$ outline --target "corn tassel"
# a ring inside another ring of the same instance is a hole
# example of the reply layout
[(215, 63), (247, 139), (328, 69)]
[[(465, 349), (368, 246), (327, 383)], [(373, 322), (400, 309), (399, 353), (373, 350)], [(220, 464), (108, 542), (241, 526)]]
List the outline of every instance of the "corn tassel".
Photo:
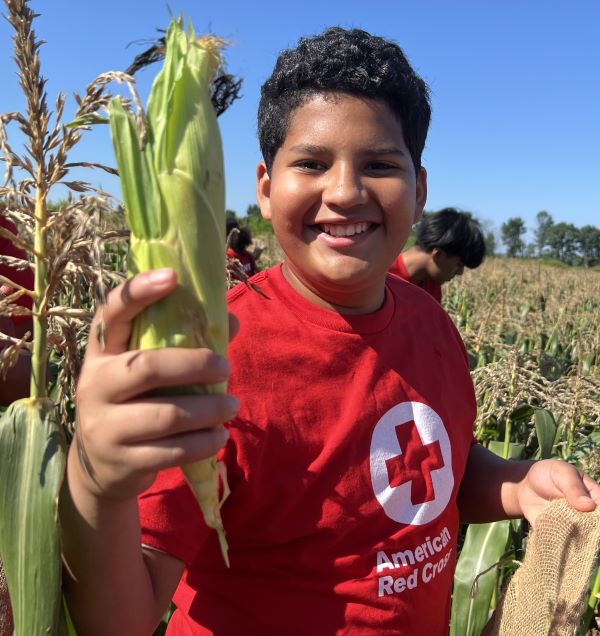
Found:
[[(172, 21), (167, 33), (165, 62), (154, 82), (148, 102), (143, 142), (134, 116), (125, 110), (119, 98), (109, 104), (109, 118), (131, 236), (129, 268), (131, 274), (157, 268), (170, 267), (177, 272), (178, 284), (174, 292), (143, 312), (134, 322), (130, 345), (132, 349), (147, 349), (163, 347), (207, 347), (222, 355), (226, 353), (228, 338), (228, 320), (226, 303), (225, 248), (225, 202), (223, 161), (219, 129), (210, 99), (209, 87), (221, 65), (220, 50), (222, 42), (213, 37), (196, 39), (191, 28), (186, 36), (181, 19)], [(216, 458), (212, 458), (182, 467), (183, 471), (200, 505), (207, 525), (217, 531), (224, 559), (228, 565), (227, 546), (220, 514), (219, 483), (216, 468)], [(182, 386), (177, 392), (225, 392), (225, 383), (217, 386)]]

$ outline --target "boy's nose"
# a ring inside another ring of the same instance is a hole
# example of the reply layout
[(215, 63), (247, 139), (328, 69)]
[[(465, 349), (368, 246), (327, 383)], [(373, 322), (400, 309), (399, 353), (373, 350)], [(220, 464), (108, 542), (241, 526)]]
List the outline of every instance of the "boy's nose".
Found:
[(329, 171), (329, 178), (323, 192), (323, 201), (326, 205), (336, 207), (347, 208), (363, 204), (367, 201), (368, 197), (367, 191), (358, 173), (354, 169), (343, 167), (338, 169)]

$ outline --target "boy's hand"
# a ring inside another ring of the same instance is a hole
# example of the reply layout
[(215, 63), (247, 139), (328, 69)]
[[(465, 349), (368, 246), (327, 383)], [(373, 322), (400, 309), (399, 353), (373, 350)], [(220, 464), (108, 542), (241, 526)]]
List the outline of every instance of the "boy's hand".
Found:
[[(106, 305), (101, 308), (92, 323), (87, 351), (77, 391), (77, 427), (69, 458), (70, 481), (75, 476), (80, 484), (93, 495), (108, 499), (121, 500), (133, 498), (150, 486), (157, 472), (161, 469), (206, 458), (216, 453), (226, 442), (228, 435), (222, 423), (234, 417), (238, 409), (238, 402), (232, 395), (207, 395), (151, 396), (150, 391), (160, 388), (192, 384), (215, 384), (228, 379), (229, 366), (226, 360), (207, 349), (167, 349), (140, 351), (128, 351), (132, 319), (147, 306), (171, 292), (176, 286), (176, 275), (172, 269), (142, 273), (111, 291)], [(104, 342), (97, 336), (101, 328)]]
[(574, 509), (584, 512), (592, 512), (600, 501), (600, 486), (588, 476), (581, 473), (573, 466), (563, 461), (549, 459), (533, 463), (525, 476), (518, 485), (517, 494), (519, 505), (523, 514), (533, 527), (538, 515), (552, 499), (565, 498)]

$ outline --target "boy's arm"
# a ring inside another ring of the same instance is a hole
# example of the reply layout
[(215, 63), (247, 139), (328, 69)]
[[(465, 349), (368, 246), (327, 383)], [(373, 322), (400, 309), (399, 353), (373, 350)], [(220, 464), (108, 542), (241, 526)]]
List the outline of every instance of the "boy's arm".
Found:
[(510, 518), (525, 517), (533, 526), (538, 515), (551, 500), (565, 497), (572, 507), (583, 512), (593, 510), (600, 501), (600, 486), (589, 477), (581, 474), (574, 466), (559, 460), (525, 461), (504, 460), (479, 444), (472, 444), (470, 451), (466, 469), (459, 491), (458, 502), (462, 522), (479, 523)]
[[(65, 568), (64, 587), (68, 607), (78, 634), (125, 634), (132, 636), (151, 634), (167, 608), (184, 565), (166, 554), (142, 550), (136, 497), (151, 485), (158, 470), (209, 457), (217, 452), (227, 439), (227, 433), (220, 424), (235, 416), (238, 402), (230, 396), (214, 395), (153, 396), (151, 392), (157, 388), (195, 384), (213, 384), (227, 379), (228, 366), (225, 360), (205, 349), (165, 349), (139, 352), (127, 350), (132, 320), (143, 308), (172, 291), (177, 284), (173, 270), (161, 271), (139, 275), (113, 291), (92, 324), (86, 355), (77, 391), (77, 420), (76, 435), (70, 447), (60, 509)], [(102, 323), (105, 342), (100, 343), (97, 333)]]
[[(136, 500), (111, 502), (99, 501), (80, 489), (72, 474), (78, 469), (71, 464), (69, 471), (70, 481), (66, 484), (61, 497), (61, 520), (65, 567), (63, 587), (69, 610), (79, 633), (91, 636), (109, 634), (149, 635), (153, 632), (168, 606), (184, 567), (182, 563), (166, 554), (155, 551), (142, 551), (140, 543), (140, 531)], [(74, 464), (71, 456), (68, 463)]]

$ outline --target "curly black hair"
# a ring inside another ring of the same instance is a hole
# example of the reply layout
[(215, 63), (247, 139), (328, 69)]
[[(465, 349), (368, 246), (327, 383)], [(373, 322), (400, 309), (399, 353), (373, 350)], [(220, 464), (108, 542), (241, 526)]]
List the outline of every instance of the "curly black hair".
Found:
[(314, 95), (326, 93), (342, 93), (365, 98), (384, 101), (400, 122), (416, 173), (421, 168), (421, 159), (431, 116), (428, 87), (412, 68), (400, 47), (395, 43), (361, 30), (333, 27), (316, 36), (301, 38), (296, 48), (285, 50), (278, 57), (273, 73), (262, 86), (258, 115), (258, 134), (261, 151), (269, 172), (276, 153), (284, 141), (292, 112)]
[(431, 252), (435, 248), (441, 249), (450, 255), (459, 256), (465, 266), (472, 269), (478, 267), (482, 262), (486, 253), (485, 240), (479, 222), (472, 217), (468, 212), (462, 212), (454, 208), (445, 208), (436, 212), (425, 215), (417, 227), (416, 238), (416, 245), (424, 251)]

